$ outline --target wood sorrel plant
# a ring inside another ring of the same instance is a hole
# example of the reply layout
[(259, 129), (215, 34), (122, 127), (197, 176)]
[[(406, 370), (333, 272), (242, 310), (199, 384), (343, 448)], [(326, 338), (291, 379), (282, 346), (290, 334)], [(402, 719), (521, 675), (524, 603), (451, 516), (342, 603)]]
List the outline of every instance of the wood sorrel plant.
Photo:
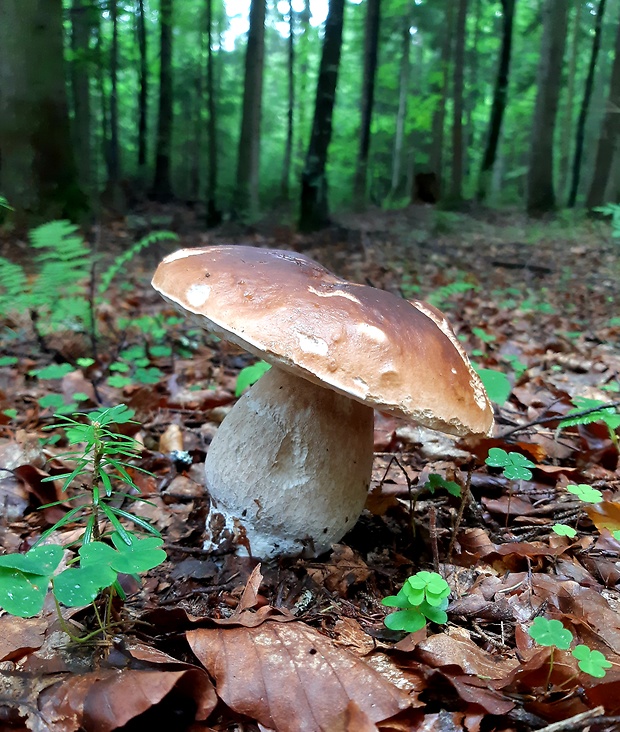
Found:
[[(126, 598), (118, 579), (119, 574), (137, 575), (161, 564), (166, 558), (159, 533), (147, 521), (112, 504), (112, 499), (120, 495), (130, 500), (145, 500), (127, 492), (129, 488), (139, 492), (127, 469), (142, 470), (127, 462), (141, 450), (136, 440), (113, 431), (115, 425), (131, 423), (133, 412), (122, 404), (86, 415), (63, 416), (55, 427), (64, 427), (69, 444), (80, 445), (80, 449), (62, 456), (75, 461), (75, 469), (60, 476), (53, 476), (44, 480), (63, 480), (63, 492), (76, 480), (80, 479), (84, 490), (77, 495), (48, 505), (62, 504), (81, 498), (82, 503), (67, 512), (64, 517), (43, 534), (35, 546), (25, 554), (8, 554), (0, 557), (0, 606), (13, 615), (29, 617), (41, 611), (50, 583), (56, 602), (69, 607), (77, 607), (94, 603), (101, 593), (106, 600), (103, 616), (94, 605), (99, 628), (95, 633), (104, 632), (110, 627), (110, 612), (114, 596)], [(78, 556), (68, 560), (69, 568), (57, 572), (66, 549), (58, 544), (41, 544), (54, 532), (65, 525), (77, 522), (85, 522), (84, 532), (78, 541)], [(122, 520), (152, 535), (143, 537), (126, 529)]]

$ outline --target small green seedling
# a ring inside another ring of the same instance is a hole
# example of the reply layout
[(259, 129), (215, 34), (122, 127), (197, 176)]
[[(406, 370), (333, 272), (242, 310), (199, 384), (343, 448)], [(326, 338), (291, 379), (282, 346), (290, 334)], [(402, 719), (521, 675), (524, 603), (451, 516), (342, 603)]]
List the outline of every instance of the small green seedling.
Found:
[(494, 447), (490, 448), (488, 456), (485, 461), (488, 466), (503, 468), (503, 475), (510, 480), (529, 480), (533, 477), (530, 468), (534, 468), (535, 464), (523, 455), (516, 452), (507, 452), (503, 449)]
[(259, 361), (244, 368), (239, 372), (236, 383), (235, 392), (235, 396), (239, 397), (245, 390), (256, 382), (271, 368), (270, 364), (263, 361)]
[(461, 497), (461, 486), (454, 481), (450, 481), (442, 477), (441, 475), (432, 473), (430, 474), (427, 482), (423, 488), (434, 495), (437, 489), (444, 489), (451, 495), (455, 497)]
[(437, 572), (420, 571), (407, 579), (403, 586), (397, 595), (384, 598), (382, 602), (383, 606), (401, 608), (396, 612), (386, 616), (384, 622), (388, 629), (415, 632), (425, 626), (427, 619), (438, 624), (445, 624), (447, 620), (447, 615), (445, 611), (448, 605), (448, 597), (450, 593), (450, 589), (447, 583)]
[(507, 400), (510, 395), (512, 387), (508, 378), (503, 372), (492, 369), (482, 368), (476, 367), (475, 369), (484, 385), (486, 391), (490, 400), (501, 407)]
[[(89, 415), (61, 416), (61, 421), (52, 428), (63, 427), (69, 444), (80, 445), (80, 450), (61, 456), (73, 461), (75, 468), (65, 474), (43, 479), (63, 481), (63, 492), (74, 482), (81, 483), (82, 493), (47, 505), (52, 506), (79, 499), (81, 504), (71, 509), (53, 526), (43, 533), (37, 544), (25, 554), (7, 554), (0, 557), (0, 607), (18, 617), (29, 617), (41, 611), (50, 583), (56, 602), (71, 607), (93, 604), (103, 591), (106, 600), (104, 613), (95, 612), (99, 627), (94, 634), (105, 633), (114, 625), (111, 621), (112, 600), (114, 596), (125, 597), (118, 579), (119, 573), (136, 575), (160, 565), (166, 558), (160, 535), (147, 521), (120, 508), (118, 499), (145, 500), (138, 496), (127, 493), (127, 487), (140, 493), (127, 470), (142, 470), (128, 461), (139, 453), (141, 446), (132, 438), (115, 432), (115, 426), (132, 422), (133, 411), (121, 404), (113, 408), (97, 410)], [(85, 523), (83, 534), (77, 542), (78, 556), (68, 559), (69, 568), (57, 572), (65, 553), (65, 547), (57, 544), (42, 544), (52, 533), (68, 524)], [(139, 530), (149, 532), (151, 536), (142, 537), (128, 530), (121, 521), (133, 523)]]
[(576, 529), (568, 525), (560, 523), (555, 523), (551, 528), (557, 535), (561, 536), (565, 536), (569, 538), (574, 538), (577, 534)]
[(587, 484), (580, 484), (578, 485), (567, 485), (566, 490), (570, 493), (577, 496), (582, 501), (585, 503), (591, 503), (595, 504), (603, 501), (603, 497), (601, 492)]
[[(556, 648), (560, 650), (568, 650), (574, 641), (573, 633), (564, 626), (560, 620), (554, 619), (550, 620), (543, 617), (536, 617), (529, 629), (529, 635), (539, 645), (551, 648), (550, 665), (547, 681), (547, 687), (553, 668), (553, 655)], [(606, 669), (611, 668), (611, 664), (600, 651), (590, 649), (587, 645), (579, 644), (571, 651), (571, 655), (578, 660), (578, 666), (581, 671), (596, 678), (603, 678), (606, 673)]]

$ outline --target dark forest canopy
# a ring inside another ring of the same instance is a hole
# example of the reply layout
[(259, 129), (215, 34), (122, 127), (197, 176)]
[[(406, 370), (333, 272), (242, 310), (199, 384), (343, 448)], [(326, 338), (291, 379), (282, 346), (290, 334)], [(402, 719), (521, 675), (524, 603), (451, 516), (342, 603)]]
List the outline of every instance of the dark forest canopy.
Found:
[[(414, 199), (456, 206), (475, 198), (493, 205), (519, 205), (536, 214), (567, 205), (572, 181), (577, 181), (575, 204), (593, 206), (620, 201), (620, 115), (613, 113), (620, 102), (620, 12), (617, 3), (579, 0), (378, 0), (346, 1), (342, 19), (331, 2), (333, 23), (342, 23), (340, 48), (323, 45), (327, 2), (244, 0), (4, 0), (0, 13), (0, 191), (26, 218), (79, 217), (88, 206), (122, 212), (146, 197), (207, 203), (209, 225), (228, 215), (248, 221), (276, 207), (298, 216), (301, 193), (321, 197), (321, 214), (305, 228), (326, 223), (328, 210), (355, 205), (402, 205)], [(316, 89), (322, 58), (328, 72)], [(326, 105), (336, 81), (335, 103)]]

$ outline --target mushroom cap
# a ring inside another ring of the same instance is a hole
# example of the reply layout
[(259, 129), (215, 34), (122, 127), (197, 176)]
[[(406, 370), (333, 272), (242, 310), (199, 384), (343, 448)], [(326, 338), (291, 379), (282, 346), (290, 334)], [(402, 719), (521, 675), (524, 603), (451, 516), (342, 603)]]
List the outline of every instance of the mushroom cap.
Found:
[(218, 336), (232, 342), (272, 364), (370, 406), (411, 419), (430, 428), (457, 435), (488, 434), (493, 424), (493, 411), (482, 383), (443, 314), (431, 305), (418, 301), (408, 301), (380, 289), (343, 280), (301, 253), (236, 245), (224, 245), (180, 250), (163, 259), (151, 283), (164, 298), (192, 316), (197, 324)]

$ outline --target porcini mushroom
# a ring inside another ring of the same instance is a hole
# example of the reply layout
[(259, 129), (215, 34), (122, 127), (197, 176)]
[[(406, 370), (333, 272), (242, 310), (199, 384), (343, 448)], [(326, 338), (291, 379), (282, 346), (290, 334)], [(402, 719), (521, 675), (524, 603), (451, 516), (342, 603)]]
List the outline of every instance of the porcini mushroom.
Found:
[(443, 314), (426, 303), (405, 300), (383, 290), (343, 280), (303, 254), (243, 246), (227, 245), (177, 251), (162, 260), (151, 284), (167, 300), (191, 316), (197, 324), (272, 364), (272, 368), (240, 399), (221, 424), (209, 448), (206, 461), (206, 484), (212, 502), (207, 521), (207, 546), (216, 547), (229, 540), (248, 546), (255, 557), (302, 553), (312, 556), (322, 553), (354, 526), (363, 508), (370, 482), (373, 457), (373, 407), (402, 416), (431, 428), (460, 436), (489, 433), (493, 422), (493, 412), (483, 386)]

